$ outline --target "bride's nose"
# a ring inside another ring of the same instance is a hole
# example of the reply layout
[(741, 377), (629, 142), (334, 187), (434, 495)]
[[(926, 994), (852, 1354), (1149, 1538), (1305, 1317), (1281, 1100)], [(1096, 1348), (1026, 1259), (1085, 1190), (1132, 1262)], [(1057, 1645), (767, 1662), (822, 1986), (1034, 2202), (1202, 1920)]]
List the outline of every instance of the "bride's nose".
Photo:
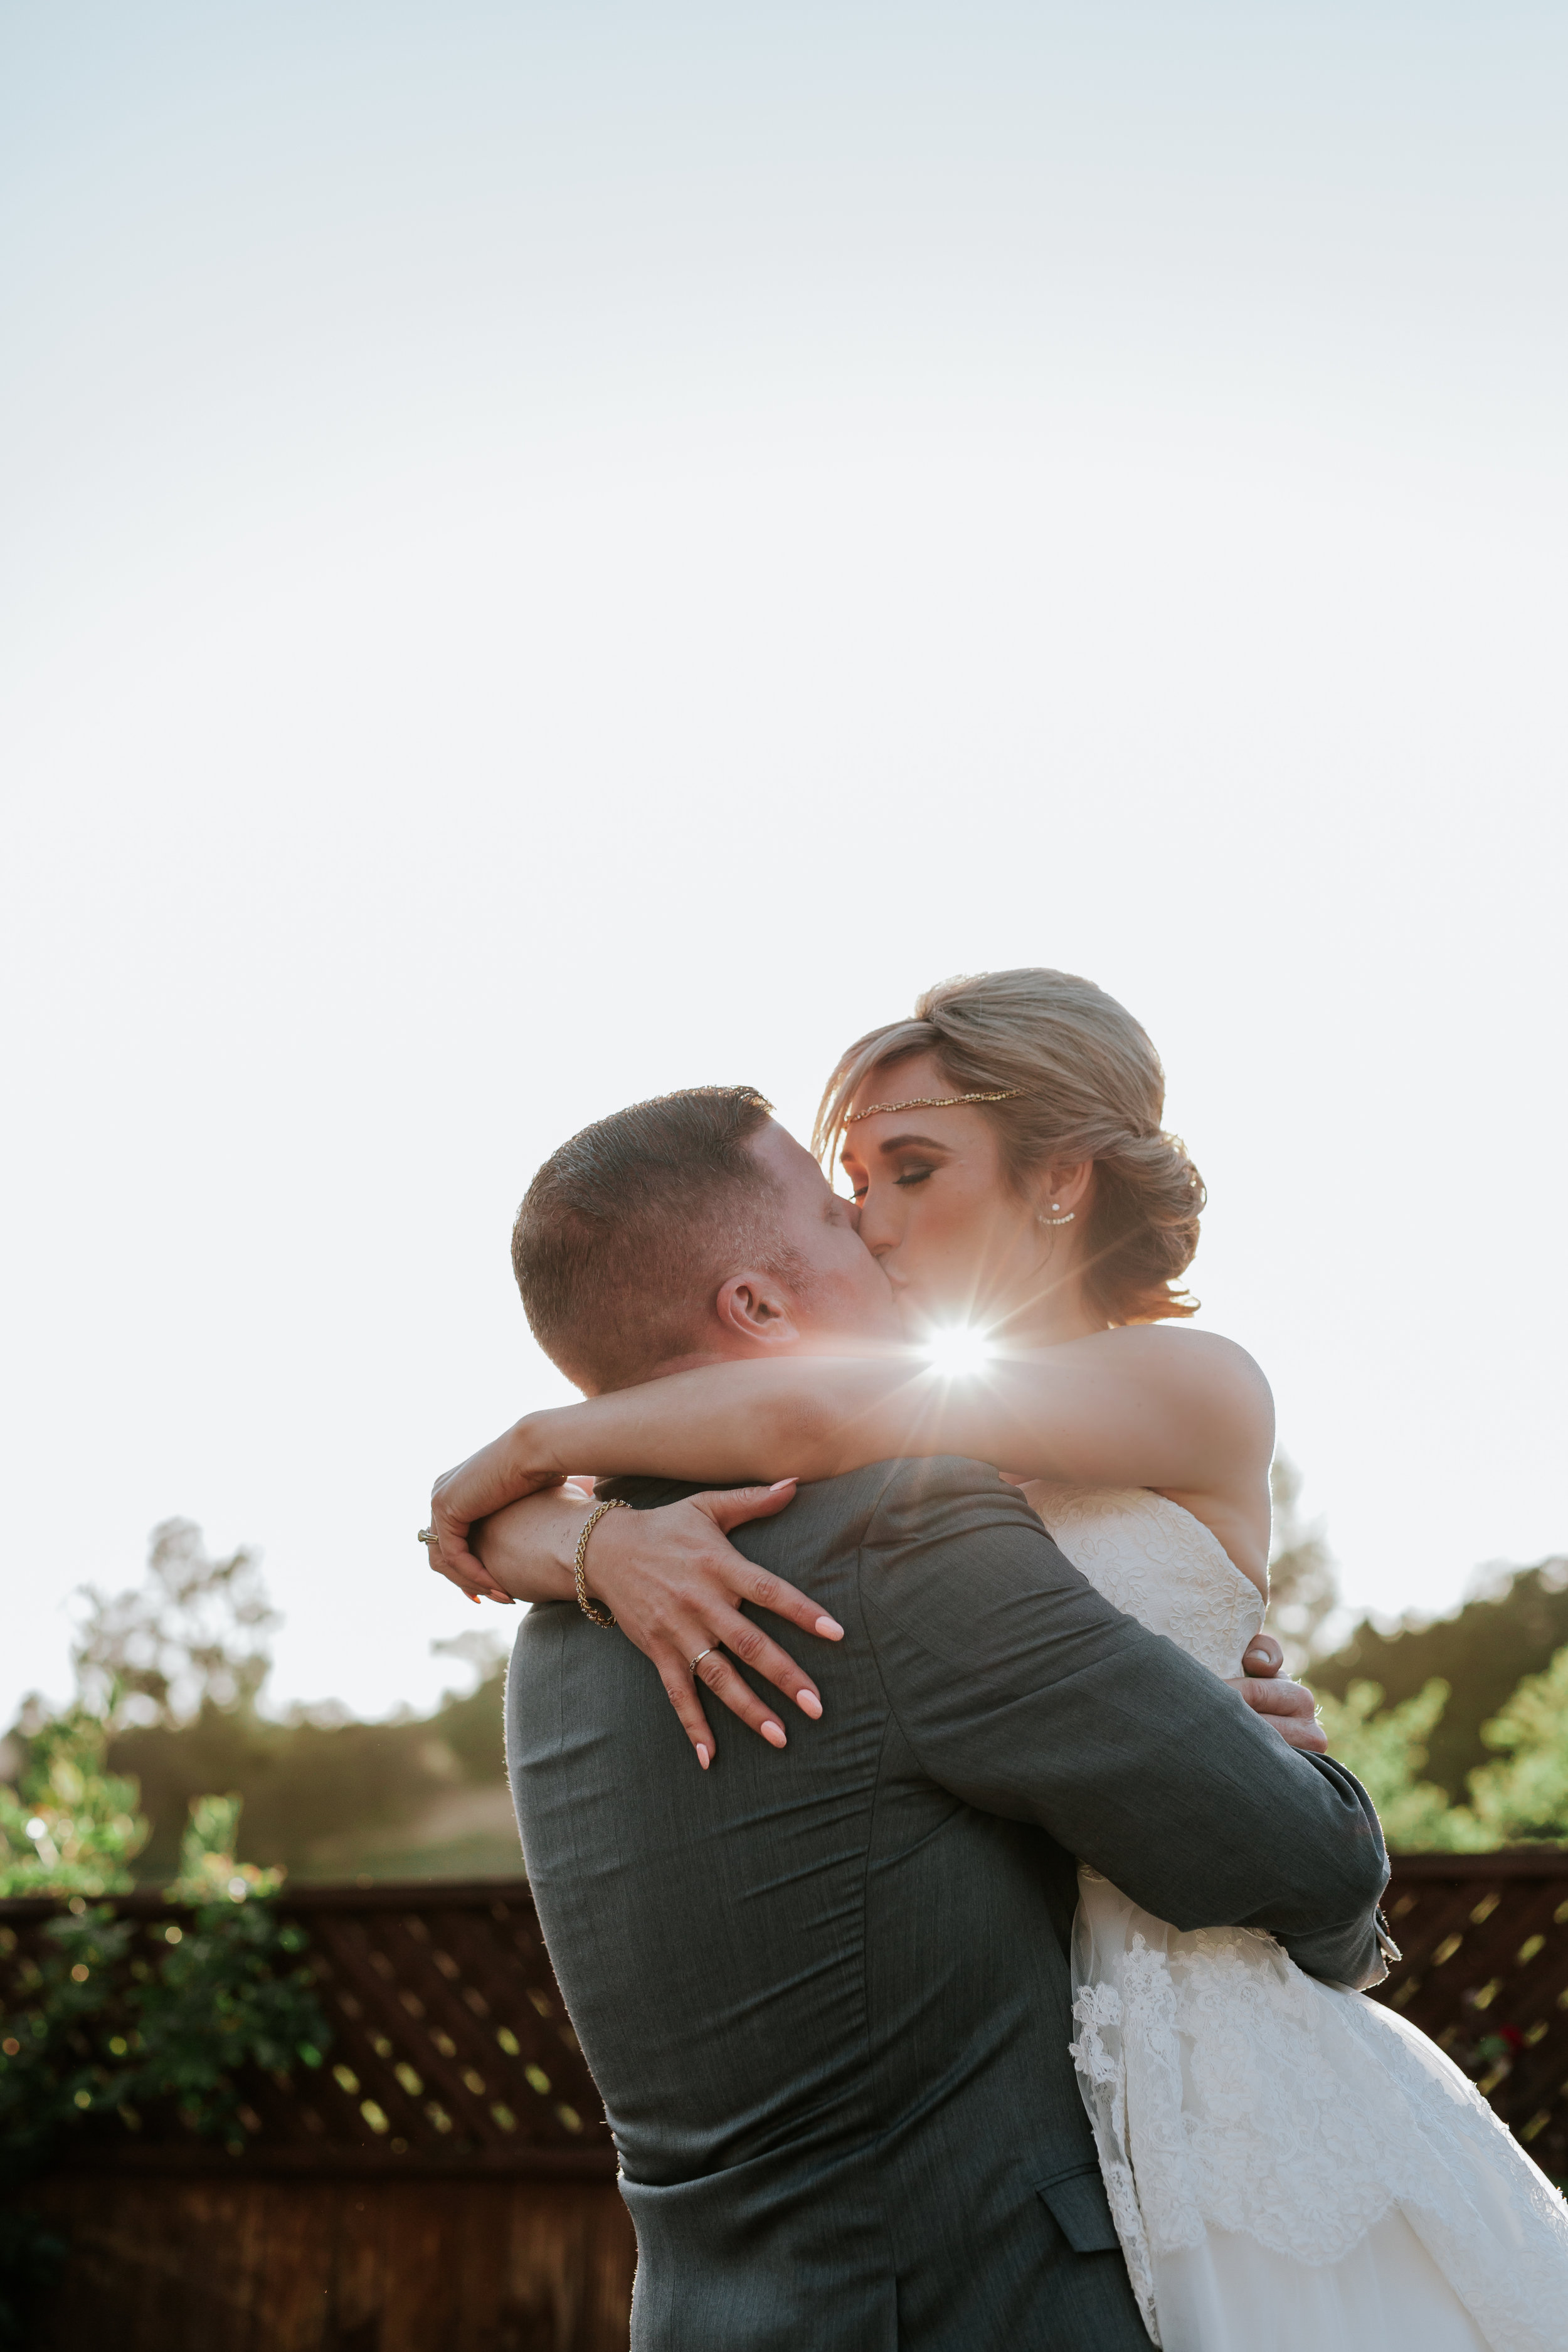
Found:
[(874, 1256), (881, 1259), (893, 1245), (893, 1236), (886, 1231), (869, 1199), (856, 1202), (853, 1212), (857, 1229), (863, 1243)]

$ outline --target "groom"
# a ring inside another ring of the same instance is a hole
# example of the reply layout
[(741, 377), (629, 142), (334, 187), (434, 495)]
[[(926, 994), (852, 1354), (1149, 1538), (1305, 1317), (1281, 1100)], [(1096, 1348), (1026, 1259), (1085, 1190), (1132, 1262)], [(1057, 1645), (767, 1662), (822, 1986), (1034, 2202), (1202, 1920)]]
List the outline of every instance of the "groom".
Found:
[[(1373, 1916), (1387, 1869), (1374, 1813), (1354, 1780), (1329, 1759), (1294, 1752), (1210, 1674), (1104, 1601), (1066, 1560), (1019, 1495), (985, 1465), (946, 1459), (889, 1462), (804, 1489), (785, 1513), (739, 1528), (740, 1549), (816, 1598), (847, 1632), (816, 1664), (825, 1714), (795, 1728), (787, 1752), (740, 1739), (703, 1775), (647, 1660), (567, 1601), (533, 1609), (518, 1633), (507, 1694), (508, 1758), (529, 1873), (552, 1962), (613, 2127), (639, 2251), (631, 2342), (645, 2352), (1147, 2352), (1072, 2065), (1068, 1940), (1079, 1856), (1145, 1907), (1182, 1927), (1241, 1923), (1273, 1932), (1304, 1969), (1353, 1985), (1381, 1975)], [(519, 1220), (524, 1303), (581, 1385), (605, 1389), (793, 1341), (805, 1350), (886, 1318), (880, 1279), (814, 1162), (747, 1089), (701, 1088), (599, 1121), (545, 1164)], [(693, 1489), (624, 1479), (613, 1490), (642, 1508)], [(505, 1512), (481, 1536), (487, 1565), (505, 1559)], [(613, 1244), (584, 1249), (584, 1203)]]

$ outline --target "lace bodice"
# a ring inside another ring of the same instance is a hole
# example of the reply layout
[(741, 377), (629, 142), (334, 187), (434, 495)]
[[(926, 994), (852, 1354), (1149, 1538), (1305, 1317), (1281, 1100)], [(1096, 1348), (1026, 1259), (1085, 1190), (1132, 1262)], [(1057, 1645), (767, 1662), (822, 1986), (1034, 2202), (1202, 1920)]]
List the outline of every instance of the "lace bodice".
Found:
[(1213, 1532), (1179, 1504), (1148, 1489), (1106, 1489), (1079, 1485), (1032, 1482), (1023, 1491), (1062, 1551), (1108, 1601), (1156, 1633), (1164, 1634), (1215, 1674), (1229, 1679), (1240, 1674), (1242, 1654), (1261, 1628), (1265, 1604), (1256, 1586), (1231, 1560)]

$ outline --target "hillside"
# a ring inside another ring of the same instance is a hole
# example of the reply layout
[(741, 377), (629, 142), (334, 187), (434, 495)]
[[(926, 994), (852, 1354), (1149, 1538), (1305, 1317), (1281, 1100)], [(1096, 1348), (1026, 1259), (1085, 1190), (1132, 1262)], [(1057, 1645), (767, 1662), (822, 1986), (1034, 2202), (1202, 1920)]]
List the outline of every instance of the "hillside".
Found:
[(465, 1697), (449, 1696), (431, 1716), (384, 1722), (267, 1719), (250, 1709), (205, 1706), (193, 1722), (126, 1729), (110, 1743), (110, 1768), (136, 1777), (153, 1834), (134, 1865), (139, 1883), (160, 1884), (173, 1874), (190, 1799), (209, 1790), (238, 1793), (244, 1800), (238, 1858), (263, 1864), (282, 1863), (295, 1878), (355, 1876), (465, 1876), (521, 1872), (522, 1864), (505, 1776), (501, 1726), (502, 1671), (497, 1666)]
[(1556, 1558), (1512, 1573), (1499, 1589), (1472, 1600), (1457, 1612), (1426, 1623), (1408, 1623), (1385, 1633), (1364, 1620), (1335, 1652), (1307, 1665), (1306, 1676), (1314, 1689), (1342, 1698), (1352, 1681), (1368, 1680), (1382, 1685), (1387, 1706), (1415, 1696), (1432, 1676), (1440, 1676), (1451, 1685), (1447, 1706), (1429, 1737), (1424, 1776), (1443, 1789), (1452, 1803), (1465, 1800), (1468, 1773), (1491, 1758), (1480, 1728), (1500, 1712), (1523, 1676), (1545, 1671), (1556, 1651), (1568, 1644), (1568, 1559)]
[[(74, 1654), (80, 1696), (110, 1733), (108, 1769), (135, 1778), (152, 1835), (133, 1864), (140, 1884), (162, 1885), (174, 1875), (191, 1799), (216, 1791), (243, 1798), (238, 1859), (286, 1867), (294, 1878), (511, 1875), (523, 1866), (505, 1777), (501, 1717), (504, 1672), (493, 1637), (467, 1633), (439, 1647), (463, 1658), (479, 1679), (468, 1696), (450, 1694), (429, 1715), (364, 1723), (333, 1708), (297, 1709), (283, 1720), (265, 1716), (258, 1703), (270, 1664), (266, 1636), (277, 1621), (249, 1550), (214, 1560), (192, 1522), (171, 1519), (153, 1531), (144, 1586), (115, 1596), (83, 1588), (84, 1612)], [(1491, 1759), (1481, 1727), (1501, 1712), (1523, 1677), (1542, 1674), (1568, 1642), (1568, 1559), (1553, 1559), (1511, 1574), (1449, 1616), (1382, 1631), (1365, 1621), (1331, 1655), (1310, 1659), (1311, 1639), (1333, 1601), (1333, 1580), (1321, 1532), (1300, 1523), (1297, 1475), (1283, 1463), (1276, 1466), (1275, 1622), (1319, 1693), (1342, 1700), (1353, 1682), (1381, 1685), (1386, 1709), (1415, 1698), (1435, 1676), (1451, 1685), (1445, 1713), (1428, 1738), (1419, 1776), (1463, 1804), (1468, 1773)], [(26, 1710), (8, 1746), (22, 1755), (42, 1719)]]

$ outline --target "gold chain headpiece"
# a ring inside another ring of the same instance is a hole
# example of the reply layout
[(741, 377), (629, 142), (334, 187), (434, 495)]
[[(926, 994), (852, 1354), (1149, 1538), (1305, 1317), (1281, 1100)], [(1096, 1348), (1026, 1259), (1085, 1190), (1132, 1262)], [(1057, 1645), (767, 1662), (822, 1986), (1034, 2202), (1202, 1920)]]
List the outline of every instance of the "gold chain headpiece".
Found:
[(994, 1092), (974, 1092), (937, 1098), (925, 1097), (912, 1098), (898, 1103), (874, 1104), (860, 1111), (848, 1115), (843, 1122), (846, 1127), (879, 1113), (905, 1110), (919, 1108), (946, 1108), (974, 1102), (991, 1102), (1020, 1097), (1026, 1091), (1021, 1087)]

